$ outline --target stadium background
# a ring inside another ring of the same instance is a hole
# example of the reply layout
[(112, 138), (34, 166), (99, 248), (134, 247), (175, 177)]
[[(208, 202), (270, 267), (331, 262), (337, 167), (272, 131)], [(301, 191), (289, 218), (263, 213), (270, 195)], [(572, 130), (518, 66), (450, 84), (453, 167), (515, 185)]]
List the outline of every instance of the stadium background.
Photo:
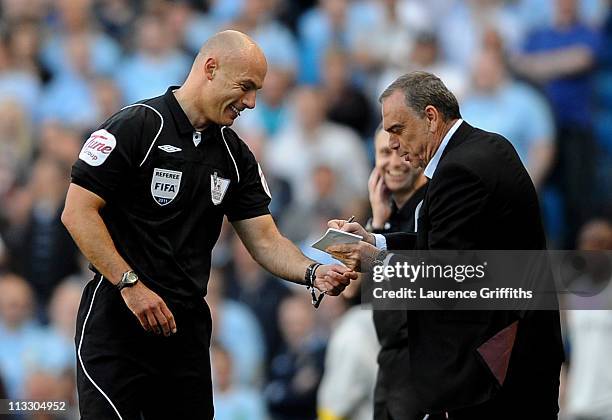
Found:
[[(270, 67), (255, 110), (245, 111), (234, 126), (261, 162), (273, 194), (272, 211), (283, 232), (313, 257), (326, 258), (307, 247), (322, 233), (327, 219), (355, 215), (363, 224), (368, 217), (367, 180), (373, 161), (372, 134), (380, 120), (377, 96), (394, 77), (417, 68), (437, 73), (459, 98), (464, 118), (472, 124), (505, 135), (516, 147), (538, 189), (551, 249), (612, 249), (612, 231), (609, 224), (612, 198), (612, 4), (604, 0), (247, 0), (173, 1), (151, 0), (1, 0), (0, 21), (0, 378), (4, 395), (13, 398), (69, 400), (67, 419), (77, 418), (74, 382), (74, 319), (81, 289), (91, 274), (59, 221), (71, 166), (89, 132), (123, 105), (162, 94), (169, 84), (181, 84), (201, 43), (216, 31), (230, 27), (248, 33), (263, 47)], [(214, 315), (213, 362), (217, 419), (314, 419), (317, 392), (324, 370), (325, 351), (330, 335), (354, 302), (329, 298), (314, 312), (304, 291), (270, 277), (256, 265), (228, 227), (215, 250), (208, 300)], [(599, 418), (612, 418), (612, 366), (604, 355), (612, 349), (612, 314), (600, 312), (583, 316), (564, 314), (569, 361), (562, 384), (562, 414), (581, 413)]]

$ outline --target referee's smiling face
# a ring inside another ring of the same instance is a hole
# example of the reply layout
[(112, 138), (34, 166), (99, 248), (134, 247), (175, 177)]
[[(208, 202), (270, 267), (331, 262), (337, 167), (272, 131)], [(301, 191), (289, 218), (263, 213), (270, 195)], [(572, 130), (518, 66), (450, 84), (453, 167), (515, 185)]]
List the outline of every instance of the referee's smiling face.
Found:
[(207, 115), (210, 120), (220, 125), (230, 126), (245, 108), (251, 109), (255, 107), (257, 91), (262, 87), (267, 70), (266, 59), (258, 49), (253, 48), (242, 53), (228, 54), (219, 60), (216, 67), (211, 69), (207, 67), (206, 72), (211, 71), (213, 76), (207, 97), (208, 106), (206, 107), (212, 115)]

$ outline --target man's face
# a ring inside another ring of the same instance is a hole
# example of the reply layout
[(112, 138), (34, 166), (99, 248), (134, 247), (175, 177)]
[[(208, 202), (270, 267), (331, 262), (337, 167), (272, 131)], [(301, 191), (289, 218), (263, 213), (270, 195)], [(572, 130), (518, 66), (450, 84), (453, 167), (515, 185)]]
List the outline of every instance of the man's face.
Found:
[(476, 58), (473, 75), (473, 79), (475, 87), (480, 90), (486, 92), (493, 92), (504, 83), (504, 68), (500, 56), (496, 53), (491, 51), (487, 51), (482, 53)]
[(389, 134), (381, 129), (375, 137), (375, 154), (376, 166), (383, 177), (384, 183), (391, 193), (395, 193), (412, 189), (415, 181), (422, 171), (419, 169), (413, 169), (404, 158), (400, 157), (398, 150), (392, 150), (389, 146)]
[(245, 108), (251, 109), (256, 106), (256, 93), (263, 85), (267, 69), (265, 58), (254, 54), (245, 58), (235, 57), (227, 57), (220, 62), (211, 81), (212, 85), (210, 91), (206, 112), (210, 120), (220, 125), (230, 126)]
[(298, 88), (295, 93), (294, 102), (298, 115), (298, 121), (301, 127), (306, 130), (314, 130), (320, 126), (325, 119), (326, 106), (324, 98), (322, 96), (321, 92), (311, 87)]
[(398, 152), (400, 157), (407, 161), (414, 168), (425, 168), (428, 162), (427, 155), (427, 146), (431, 136), (428, 129), (428, 120), (424, 117), (420, 117), (411, 109), (406, 105), (404, 95), (399, 89), (386, 98), (385, 98), (382, 104), (383, 128), (389, 135), (389, 148)]

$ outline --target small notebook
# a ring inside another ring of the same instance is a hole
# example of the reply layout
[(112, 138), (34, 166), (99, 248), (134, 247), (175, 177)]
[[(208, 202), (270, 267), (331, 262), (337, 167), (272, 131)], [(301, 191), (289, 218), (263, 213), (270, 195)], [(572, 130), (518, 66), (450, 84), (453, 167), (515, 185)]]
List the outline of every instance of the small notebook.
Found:
[(325, 252), (326, 248), (332, 245), (341, 244), (357, 243), (363, 239), (362, 236), (346, 232), (333, 228), (329, 228), (325, 234), (311, 246)]

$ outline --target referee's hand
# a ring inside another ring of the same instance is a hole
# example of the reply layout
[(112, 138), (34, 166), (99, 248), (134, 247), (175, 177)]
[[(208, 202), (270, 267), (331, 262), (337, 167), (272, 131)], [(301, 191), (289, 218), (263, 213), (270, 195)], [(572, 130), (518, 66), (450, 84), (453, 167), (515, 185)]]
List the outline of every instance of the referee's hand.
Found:
[(316, 273), (316, 277), (314, 281), (314, 286), (319, 290), (329, 295), (335, 296), (338, 295), (350, 284), (351, 280), (355, 280), (357, 277), (357, 273), (344, 266), (334, 264), (336, 265), (322, 265), (317, 268)]
[(145, 286), (142, 282), (138, 282), (132, 287), (126, 287), (121, 290), (122, 296), (127, 306), (138, 319), (143, 328), (147, 331), (151, 331), (157, 334), (163, 333), (165, 337), (177, 332), (175, 320), (173, 315), (161, 297)]

